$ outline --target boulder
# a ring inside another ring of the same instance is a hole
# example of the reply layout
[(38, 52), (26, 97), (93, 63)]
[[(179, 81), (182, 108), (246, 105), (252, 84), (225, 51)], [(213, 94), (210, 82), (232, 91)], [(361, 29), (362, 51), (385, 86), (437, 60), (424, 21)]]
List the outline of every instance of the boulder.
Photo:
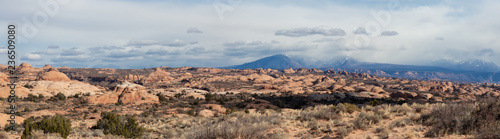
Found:
[(205, 117), (213, 117), (215, 114), (216, 113), (211, 110), (205, 109), (203, 110), (202, 110), (198, 112), (198, 116)]

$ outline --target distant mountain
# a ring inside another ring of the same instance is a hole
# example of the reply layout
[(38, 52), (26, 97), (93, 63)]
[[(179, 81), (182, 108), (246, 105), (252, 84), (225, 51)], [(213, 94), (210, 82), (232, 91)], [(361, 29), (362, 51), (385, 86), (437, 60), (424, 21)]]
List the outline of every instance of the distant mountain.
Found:
[(354, 62), (356, 60), (353, 60), (346, 56), (339, 56), (332, 58), (328, 60), (322, 59), (318, 59), (310, 57), (297, 55), (292, 55), (288, 57), (301, 65), (305, 68), (316, 68), (318, 69), (323, 68), (327, 68), (338, 67), (345, 63), (348, 60), (350, 60), (350, 62)]
[(241, 65), (238, 65), (226, 67), (223, 68), (232, 69), (254, 69), (261, 68), (265, 69), (269, 68), (271, 69), (275, 69), (302, 68), (303, 66), (291, 59), (285, 55), (281, 54), (277, 54), (279, 55), (275, 55), (263, 58), (253, 62), (246, 63)]
[(500, 69), (497, 65), (492, 62), (488, 62), (483, 60), (475, 59), (469, 59), (461, 61), (456, 61), (444, 59), (440, 59), (442, 60), (437, 60), (430, 63), (429, 65), (442, 67), (457, 71), (466, 71), (485, 72), (496, 72), (500, 70)]
[(263, 58), (256, 61), (234, 66), (223, 67), (229, 69), (254, 69), (261, 68), (265, 69), (269, 68), (278, 70), (291, 68), (295, 69), (300, 68), (313, 68), (325, 70), (332, 69), (339, 70), (343, 70), (351, 72), (359, 72), (368, 73), (374, 75), (401, 78), (415, 79), (432, 80), (443, 80), (471, 82), (489, 82), (500, 83), (500, 74), (496, 74), (499, 68), (493, 63), (480, 60), (469, 60), (457, 62), (441, 60), (442, 61), (434, 61), (433, 64), (425, 66), (415, 65), (405, 65), (393, 64), (379, 63), (361, 62), (346, 56), (341, 56), (328, 60), (323, 60), (294, 55), (289, 57), (285, 55), (280, 54)]
[(392, 71), (421, 71), (442, 72), (450, 72), (451, 70), (445, 68), (434, 66), (429, 66), (409, 65), (390, 64), (382, 63), (377, 63), (361, 62), (354, 60), (348, 59), (340, 65), (333, 68), (352, 69), (366, 69), (371, 70)]

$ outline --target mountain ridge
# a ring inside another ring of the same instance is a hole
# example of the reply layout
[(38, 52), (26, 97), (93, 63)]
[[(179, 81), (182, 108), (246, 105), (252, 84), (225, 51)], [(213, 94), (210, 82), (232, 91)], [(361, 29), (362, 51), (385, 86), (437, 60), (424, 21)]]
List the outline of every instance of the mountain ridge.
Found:
[[(222, 68), (229, 69), (256, 69), (260, 68), (265, 69), (277, 69), (279, 70), (293, 68), (291, 69), (303, 68), (327, 70), (333, 69), (354, 72), (360, 72), (380, 76), (413, 79), (422, 79), (427, 80), (434, 79), (471, 82), (487, 82), (500, 83), (500, 76), (496, 74), (498, 67), (492, 63), (478, 60), (474, 60), (445, 64), (426, 65), (407, 65), (383, 63), (363, 62), (358, 61), (349, 57), (339, 57), (326, 61), (324, 61), (297, 56), (292, 56), (292, 58), (282, 54), (279, 54), (270, 56), (240, 65), (229, 66)], [(481, 65), (479, 64), (486, 65), (483, 67), (478, 66), (475, 68), (470, 66)]]

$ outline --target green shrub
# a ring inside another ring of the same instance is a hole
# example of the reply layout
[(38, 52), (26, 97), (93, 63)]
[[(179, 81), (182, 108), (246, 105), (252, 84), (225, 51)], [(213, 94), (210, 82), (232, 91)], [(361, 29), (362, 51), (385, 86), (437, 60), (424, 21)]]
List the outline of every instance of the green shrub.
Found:
[(103, 133), (106, 134), (118, 135), (123, 136), (127, 138), (135, 138), (140, 136), (144, 133), (145, 129), (143, 127), (139, 126), (134, 117), (128, 117), (126, 121), (124, 120), (125, 118), (113, 113), (107, 112), (102, 112), (101, 114), (101, 118), (97, 123), (96, 125), (91, 128), (96, 129), (103, 129)]
[(31, 85), (27, 84), (22, 87), (24, 87), (28, 89), (32, 89), (34, 87)]
[(123, 104), (121, 100), (118, 100), (118, 102), (114, 104), (117, 106), (122, 105)]
[(309, 107), (301, 111), (300, 111), (298, 119), (303, 120), (311, 121), (313, 120), (322, 119), (329, 120), (334, 119), (338, 119), (342, 118), (339, 113), (341, 112), (339, 111), (345, 111), (345, 106), (344, 108), (343, 104), (338, 104), (343, 106), (325, 105), (318, 105), (313, 107)]
[[(11, 128), (12, 125), (10, 123), (6, 123), (4, 127), (4, 131), (7, 131), (8, 132), (12, 130), (12, 126)], [(15, 130), (21, 126), (18, 124), (14, 124), (14, 130)]]
[(160, 103), (164, 103), (168, 101), (168, 99), (163, 95), (159, 93), (157, 95), (159, 99)]
[(50, 100), (55, 101), (66, 100), (66, 96), (62, 93), (60, 92), (54, 96), (51, 97)]
[(195, 111), (196, 110), (192, 109), (188, 111), (187, 114), (193, 116), (195, 115)]
[(226, 110), (226, 114), (230, 114), (236, 112), (236, 109), (232, 107), (227, 109)]
[(471, 134), (474, 128), (472, 123), (473, 121), (472, 112), (475, 111), (475, 107), (470, 104), (448, 104), (444, 106), (439, 106), (433, 110), (432, 110), (430, 114), (426, 114), (422, 115), (420, 120), (426, 125), (433, 127), (425, 133), (427, 137), (438, 137), (443, 136), (446, 134)]
[(44, 96), (40, 94), (37, 96), (36, 96), (32, 94), (27, 94), (29, 95), (25, 98), (24, 99), (24, 100), (29, 101), (35, 102), (39, 102), (43, 100)]
[(77, 94), (73, 95), (73, 98), (79, 98), (80, 96), (80, 94)]
[(391, 128), (389, 129), (392, 129), (396, 127), (405, 127), (405, 126), (413, 124), (413, 121), (411, 119), (407, 118), (401, 118), (403, 119), (396, 120), (391, 123), (389, 127)]
[(211, 122), (204, 122), (197, 126), (184, 131), (182, 136), (188, 139), (268, 139), (272, 138), (277, 134), (268, 132), (272, 129), (280, 124), (283, 119), (278, 113), (258, 114), (250, 114), (234, 113), (228, 116), (236, 118), (228, 118), (225, 116), (220, 117), (210, 121)]
[(357, 106), (353, 104), (347, 103), (343, 103), (343, 104), (345, 107), (345, 111), (349, 113), (352, 113), (356, 111), (361, 111), (361, 109)]
[(199, 100), (194, 100), (194, 102), (192, 104), (196, 106), (199, 105)]
[(385, 126), (381, 127), (383, 126), (379, 127), (376, 128), (376, 133), (379, 133), (379, 138), (382, 139), (387, 139), (389, 138), (390, 130)]
[(44, 99), (44, 96), (41, 94), (39, 94), (38, 97), (40, 99)]
[(25, 128), (21, 137), (23, 139), (27, 138), (34, 130), (43, 130), (44, 133), (58, 133), (62, 136), (60, 137), (66, 138), (69, 136), (71, 129), (71, 124), (70, 120), (61, 115), (57, 115), (49, 119), (44, 119), (38, 122), (35, 121), (33, 117), (27, 119), (23, 121), (24, 128)]
[(426, 134), (426, 136), (431, 137), (439, 137), (448, 134), (473, 135), (477, 138), (500, 138), (500, 102), (495, 99), (488, 99), (473, 103), (467, 103), (449, 104), (442, 106), (440, 106), (432, 110), (430, 114), (426, 114), (421, 116), (420, 121), (427, 125), (432, 127)]
[(343, 138), (347, 136), (347, 134), (348, 136), (351, 131), (352, 133), (352, 128), (346, 127), (340, 127), (337, 129), (337, 133), (339, 137), (339, 138)]
[(373, 100), (368, 103), (372, 106), (376, 106), (382, 104), (377, 100)]
[(208, 93), (206, 93), (205, 95), (204, 93), (205, 99), (207, 102), (213, 100), (215, 97), (215, 95)]
[(354, 128), (359, 129), (365, 130), (370, 127), (374, 124), (376, 124), (382, 120), (382, 117), (379, 115), (378, 115), (371, 113), (365, 112), (361, 112), (357, 118), (355, 119), (354, 120), (353, 125), (354, 123)]

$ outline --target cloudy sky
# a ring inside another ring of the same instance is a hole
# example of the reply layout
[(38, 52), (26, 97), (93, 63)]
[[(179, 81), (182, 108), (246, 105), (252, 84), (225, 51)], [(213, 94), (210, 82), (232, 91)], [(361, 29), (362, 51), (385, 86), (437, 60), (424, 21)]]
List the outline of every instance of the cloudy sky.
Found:
[[(142, 68), (162, 66), (175, 67), (187, 66), (202, 67), (219, 67), (245, 63), (264, 57), (278, 54), (299, 55), (326, 60), (339, 56), (348, 56), (362, 61), (401, 64), (425, 64), (432, 60), (447, 59), (453, 60), (478, 59), (490, 61), (500, 65), (500, 26), (499, 11), (500, 1), (490, 0), (471, 1), (401, 0), (366, 0), (362, 1), (340, 0), (319, 0), (315, 1), (301, 0), (278, 1), (258, 0), (175, 0), (42, 0), (35, 2), (31, 0), (2, 0), (0, 7), (0, 25), (4, 28), (0, 37), (7, 38), (6, 29), (8, 23), (16, 22), (18, 30), (17, 49), (19, 61), (29, 63), (36, 67), (48, 64), (55, 66), (83, 67)], [(0, 39), (1, 61), (7, 61), (6, 49), (7, 39)]]

